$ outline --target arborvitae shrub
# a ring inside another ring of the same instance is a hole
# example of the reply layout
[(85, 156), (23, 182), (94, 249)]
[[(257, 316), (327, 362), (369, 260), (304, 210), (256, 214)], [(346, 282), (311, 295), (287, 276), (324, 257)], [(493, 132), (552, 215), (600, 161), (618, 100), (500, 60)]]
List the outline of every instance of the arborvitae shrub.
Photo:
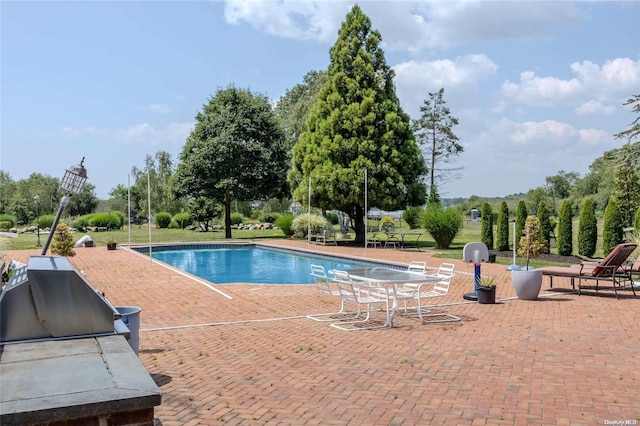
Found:
[(524, 200), (521, 200), (518, 204), (516, 209), (515, 228), (515, 240), (518, 248), (519, 244), (528, 214), (526, 204)]
[(587, 198), (584, 202), (581, 209), (579, 221), (578, 238), (578, 253), (583, 256), (593, 257), (596, 251), (597, 237), (597, 219), (595, 215), (594, 205), (591, 199)]
[(489, 203), (485, 202), (482, 207), (481, 212), (481, 242), (485, 244), (488, 249), (493, 249), (494, 245), (493, 230), (493, 218), (492, 209)]
[(276, 219), (275, 224), (284, 234), (284, 235), (289, 237), (294, 234), (292, 227), (293, 218), (293, 214), (286, 214), (281, 216)]
[(567, 256), (572, 254), (572, 242), (573, 238), (572, 231), (572, 207), (571, 203), (568, 199), (563, 201), (559, 213), (557, 242), (558, 252), (560, 255)]
[(165, 229), (169, 227), (172, 218), (170, 213), (166, 212), (157, 212), (155, 216), (155, 221), (157, 225), (160, 229)]
[(605, 256), (617, 245), (623, 241), (623, 221), (622, 214), (615, 199), (612, 196), (607, 204), (604, 214), (603, 233), (603, 255)]
[(420, 221), (420, 217), (423, 211), (422, 207), (413, 206), (405, 210), (403, 214), (403, 218), (409, 226), (411, 230), (417, 228)]
[(509, 250), (509, 212), (507, 204), (503, 201), (501, 204), (498, 214), (497, 223), (497, 250), (502, 251)]
[(546, 251), (543, 253), (549, 253), (550, 249), (550, 236), (552, 228), (549, 211), (544, 201), (540, 201), (538, 205), (537, 212), (536, 216), (537, 216), (540, 222), (540, 232), (542, 240), (546, 241)]
[(75, 256), (73, 237), (68, 226), (63, 223), (59, 223), (56, 228), (54, 235), (52, 239), (51, 248), (51, 253), (56, 255), (65, 256)]
[(448, 249), (451, 243), (459, 231), (462, 227), (462, 215), (459, 210), (453, 207), (443, 208), (439, 203), (434, 203), (427, 206), (421, 218), (422, 225), (432, 237), (435, 241), (437, 249)]

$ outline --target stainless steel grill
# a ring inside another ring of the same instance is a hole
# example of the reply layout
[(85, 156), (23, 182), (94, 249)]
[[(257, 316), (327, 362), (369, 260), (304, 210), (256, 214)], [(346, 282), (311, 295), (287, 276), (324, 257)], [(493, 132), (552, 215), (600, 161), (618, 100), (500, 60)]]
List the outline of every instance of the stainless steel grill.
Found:
[(50, 339), (117, 334), (116, 323), (121, 316), (105, 296), (93, 289), (83, 275), (77, 272), (66, 257), (52, 256), (32, 256), (26, 266), (16, 270), (0, 295), (0, 343), (42, 339)]

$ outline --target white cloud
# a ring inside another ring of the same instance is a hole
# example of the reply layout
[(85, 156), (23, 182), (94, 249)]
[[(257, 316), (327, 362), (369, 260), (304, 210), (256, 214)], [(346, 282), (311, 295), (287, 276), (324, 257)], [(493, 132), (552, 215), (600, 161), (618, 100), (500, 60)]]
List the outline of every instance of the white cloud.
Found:
[(604, 105), (599, 102), (594, 100), (590, 100), (575, 109), (576, 115), (580, 116), (589, 115), (610, 115), (614, 113), (616, 109), (614, 105)]
[(164, 114), (172, 111), (172, 108), (167, 104), (152, 104), (147, 107), (147, 109), (153, 112)]
[(159, 145), (167, 143), (176, 144), (183, 144), (195, 125), (193, 122), (175, 122), (169, 124), (163, 129), (157, 129), (147, 123), (138, 124), (116, 132), (115, 139), (124, 143), (138, 145), (142, 144), (151, 145)]
[(72, 137), (83, 137), (89, 135), (94, 135), (100, 132), (97, 128), (90, 126), (82, 127), (64, 126), (60, 128), (60, 132), (64, 135)]
[(393, 67), (396, 74), (395, 80), (398, 94), (404, 107), (411, 116), (418, 114), (419, 106), (427, 96), (428, 92), (434, 92), (443, 87), (445, 88), (445, 96), (448, 101), (467, 96), (476, 83), (495, 74), (498, 67), (489, 57), (483, 54), (471, 54), (464, 56), (458, 57), (453, 60), (445, 59), (430, 61), (418, 61), (412, 60), (401, 63)]
[[(554, 106), (589, 102), (618, 102), (640, 87), (640, 61), (634, 61), (628, 58), (618, 58), (607, 61), (601, 66), (589, 61), (571, 64), (570, 68), (577, 77), (565, 80), (554, 77), (539, 77), (532, 71), (521, 72), (519, 82), (505, 81), (501, 88), (501, 93), (506, 100), (536, 106)], [(591, 113), (595, 104), (590, 104), (579, 108), (578, 114)], [(597, 113), (609, 113), (610, 106), (602, 109)]]
[[(358, 4), (372, 21), (373, 28), (380, 30), (387, 48), (394, 50), (418, 51), (427, 48), (443, 47), (471, 42), (475, 43), (500, 40), (547, 37), (554, 32), (577, 24), (587, 19), (587, 15), (575, 2), (541, 2), (421, 1), (365, 1)], [(228, 23), (238, 24), (243, 20), (262, 32), (287, 38), (312, 39), (325, 43), (333, 40), (345, 16), (355, 2), (341, 1), (258, 0), (254, 1), (238, 0), (225, 0), (225, 18)]]

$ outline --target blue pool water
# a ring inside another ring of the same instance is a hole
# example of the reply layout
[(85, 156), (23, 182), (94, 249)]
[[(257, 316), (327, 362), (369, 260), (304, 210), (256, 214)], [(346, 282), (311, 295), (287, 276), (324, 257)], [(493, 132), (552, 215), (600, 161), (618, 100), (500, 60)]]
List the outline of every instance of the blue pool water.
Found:
[(324, 266), (325, 270), (336, 269), (348, 269), (368, 264), (347, 259), (322, 256), (315, 256), (300, 252), (271, 250), (253, 247), (243, 248), (222, 248), (210, 249), (157, 251), (152, 253), (153, 258), (212, 282), (221, 284), (241, 282), (246, 283), (279, 284), (304, 284), (313, 282), (310, 272), (311, 263)]

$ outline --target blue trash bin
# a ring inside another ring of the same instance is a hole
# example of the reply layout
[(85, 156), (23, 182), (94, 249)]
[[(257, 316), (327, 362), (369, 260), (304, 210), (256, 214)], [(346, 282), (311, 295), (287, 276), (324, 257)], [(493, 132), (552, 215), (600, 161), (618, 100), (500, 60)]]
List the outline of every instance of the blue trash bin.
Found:
[(115, 307), (118, 312), (122, 317), (122, 321), (127, 327), (130, 331), (130, 335), (129, 344), (137, 356), (138, 355), (139, 343), (140, 316), (141, 308), (133, 306), (118, 306)]

